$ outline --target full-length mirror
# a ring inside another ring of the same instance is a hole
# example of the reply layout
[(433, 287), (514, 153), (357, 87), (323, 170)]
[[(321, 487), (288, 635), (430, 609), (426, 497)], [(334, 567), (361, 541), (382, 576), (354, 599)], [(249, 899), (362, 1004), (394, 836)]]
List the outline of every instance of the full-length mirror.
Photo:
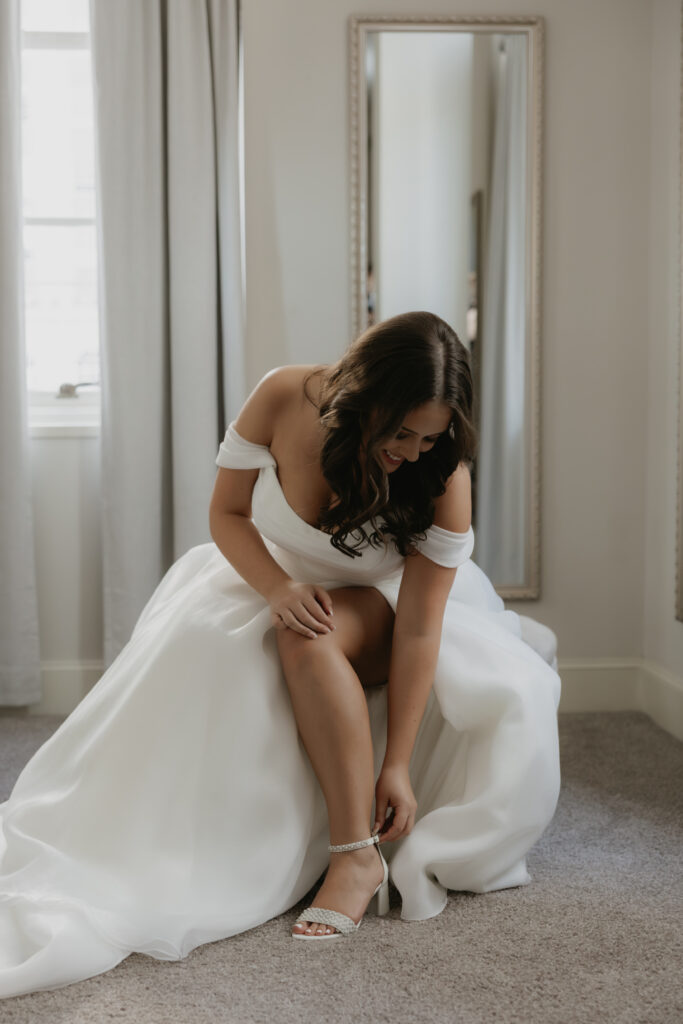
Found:
[(675, 618), (683, 623), (683, 59), (679, 68), (680, 81), (680, 97), (679, 116), (680, 120), (679, 141), (679, 208), (678, 223), (679, 245), (678, 249), (679, 301), (678, 332), (679, 356), (678, 385), (678, 410), (677, 480), (676, 531), (675, 566)]
[(479, 449), (472, 471), (473, 509), (477, 561), (503, 598), (536, 598), (540, 592), (540, 437), (540, 328), (542, 85), (542, 18), (431, 19), (351, 18), (350, 35), (353, 326), (355, 335), (371, 323), (411, 309), (429, 309), (449, 322), (470, 352), (475, 396), (474, 418), (479, 432)]

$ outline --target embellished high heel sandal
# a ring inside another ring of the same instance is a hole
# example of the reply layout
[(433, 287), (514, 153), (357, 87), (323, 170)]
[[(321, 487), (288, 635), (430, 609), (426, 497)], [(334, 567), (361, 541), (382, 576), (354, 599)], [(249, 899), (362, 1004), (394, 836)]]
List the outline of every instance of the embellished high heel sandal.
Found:
[[(357, 923), (351, 918), (343, 913), (319, 907), (307, 907), (297, 919), (296, 924), (307, 922), (323, 924), (338, 930), (329, 934), (314, 934), (308, 935), (302, 932), (293, 932), (292, 937), (297, 939), (316, 940), (324, 940), (339, 939), (352, 934), (360, 927), (362, 920)], [(379, 848), (379, 835), (374, 835), (367, 839), (352, 843), (340, 845), (328, 845), (328, 852), (335, 853), (355, 850), (376, 843), (383, 868), (383, 878), (375, 890), (366, 909), (366, 913), (375, 913), (379, 916), (385, 916), (389, 909), (388, 865)]]

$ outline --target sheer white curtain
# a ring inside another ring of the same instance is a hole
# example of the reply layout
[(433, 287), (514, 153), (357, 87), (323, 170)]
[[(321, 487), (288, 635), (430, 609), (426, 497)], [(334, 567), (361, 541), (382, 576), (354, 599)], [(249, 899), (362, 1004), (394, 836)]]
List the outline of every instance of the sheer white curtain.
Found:
[(495, 109), (489, 220), (484, 281), (481, 424), (478, 464), (477, 519), (477, 562), (498, 585), (520, 582), (524, 575), (526, 503), (524, 426), (526, 289), (525, 284), (526, 167), (526, 38), (510, 35), (504, 37), (504, 50), (500, 50), (501, 35), (493, 38), (495, 67), (494, 92)]
[(243, 310), (238, 167), (238, 0), (90, 0), (98, 166), (103, 415), (102, 434), (105, 666), (109, 665), (129, 638), (138, 615), (168, 566), (189, 547), (209, 540), (208, 505), (214, 477), (217, 445), (244, 398)]
[(0, 97), (0, 428), (2, 439), (0, 447), (0, 705), (23, 705), (37, 702), (41, 697), (40, 667), (31, 498), (23, 320), (23, 259), (21, 165), (20, 23), (19, 0), (4, 0), (0, 5), (0, 68), (2, 72), (2, 91)]

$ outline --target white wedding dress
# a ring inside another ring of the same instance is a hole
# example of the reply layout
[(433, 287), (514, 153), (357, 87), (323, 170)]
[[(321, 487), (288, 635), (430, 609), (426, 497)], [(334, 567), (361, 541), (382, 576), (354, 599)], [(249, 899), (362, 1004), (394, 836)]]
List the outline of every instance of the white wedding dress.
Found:
[[(323, 795), (299, 737), (265, 599), (241, 578), (213, 543), (193, 547), (170, 568), (145, 607), (125, 648), (91, 691), (24, 768), (9, 799), (0, 806), (0, 997), (57, 987), (109, 970), (133, 951), (168, 960), (183, 958), (196, 946), (249, 929), (288, 910), (306, 894), (327, 867), (328, 830)], [(525, 856), (552, 818), (560, 789), (557, 717), (559, 674), (521, 638), (519, 617), (505, 606), (485, 574), (469, 559), (475, 537), (431, 527), (419, 549), (436, 562), (459, 566), (446, 608), (435, 679), (410, 764), (419, 817), (409, 837), (383, 848), (401, 899), (403, 920), (425, 920), (444, 909), (448, 889), (479, 893), (529, 883)], [(351, 585), (376, 586), (395, 611), (404, 561), (391, 543), (352, 559), (332, 547), (329, 536), (298, 517), (284, 497), (270, 449), (243, 440), (230, 425), (216, 463), (239, 468), (260, 467), (252, 502), (253, 520), (271, 554), (293, 578), (332, 588)], [(366, 691), (378, 773), (386, 737), (386, 685)]]

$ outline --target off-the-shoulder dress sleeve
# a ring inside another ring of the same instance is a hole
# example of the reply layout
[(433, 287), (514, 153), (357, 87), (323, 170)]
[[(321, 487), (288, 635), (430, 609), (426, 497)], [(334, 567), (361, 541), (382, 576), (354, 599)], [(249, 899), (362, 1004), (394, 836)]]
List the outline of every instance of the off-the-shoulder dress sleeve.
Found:
[(239, 435), (234, 426), (234, 420), (229, 425), (215, 461), (217, 466), (225, 468), (250, 469), (276, 465), (276, 461), (267, 446), (248, 441)]
[[(472, 527), (464, 533), (452, 532), (432, 524), (426, 531), (426, 539), (414, 542), (417, 549), (428, 558), (440, 565), (448, 567), (456, 567), (469, 559), (474, 547), (474, 533)], [(248, 441), (237, 432), (232, 421), (229, 425), (215, 461), (219, 467), (227, 468), (246, 469), (259, 468), (265, 466), (277, 466), (276, 460), (267, 446)]]
[(474, 548), (474, 532), (472, 526), (465, 532), (452, 532), (433, 524), (426, 531), (426, 540), (416, 540), (415, 545), (419, 552), (439, 565), (451, 568), (456, 567), (465, 562), (471, 555)]

